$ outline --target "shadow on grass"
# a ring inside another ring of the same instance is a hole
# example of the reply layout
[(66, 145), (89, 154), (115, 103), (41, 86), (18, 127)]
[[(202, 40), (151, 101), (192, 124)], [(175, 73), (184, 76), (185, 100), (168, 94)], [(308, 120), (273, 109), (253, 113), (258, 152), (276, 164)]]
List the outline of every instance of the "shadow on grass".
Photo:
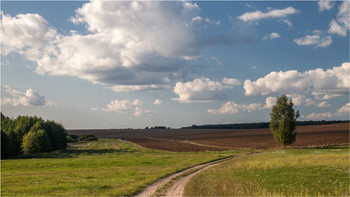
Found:
[(345, 149), (349, 150), (350, 149), (350, 145), (335, 145), (333, 146), (316, 147), (312, 147), (308, 149), (340, 149), (347, 150)]
[(80, 155), (99, 155), (113, 153), (128, 153), (139, 152), (134, 150), (128, 149), (118, 149), (120, 150), (112, 149), (68, 149), (64, 151), (58, 151), (42, 153), (32, 154), (28, 155), (24, 155), (8, 158), (9, 159), (26, 159), (45, 158), (72, 158), (76, 157)]

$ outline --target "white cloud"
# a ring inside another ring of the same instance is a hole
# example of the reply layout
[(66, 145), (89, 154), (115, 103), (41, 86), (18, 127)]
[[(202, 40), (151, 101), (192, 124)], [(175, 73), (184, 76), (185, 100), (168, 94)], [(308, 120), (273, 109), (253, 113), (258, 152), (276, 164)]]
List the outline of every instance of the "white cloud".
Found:
[(292, 7), (288, 7), (283, 9), (276, 9), (267, 11), (269, 12), (264, 13), (258, 10), (259, 11), (251, 12), (247, 12), (240, 16), (238, 18), (246, 22), (251, 21), (257, 21), (262, 19), (277, 18), (284, 18), (288, 16), (289, 15), (298, 13), (299, 11), (295, 9)]
[(222, 61), (218, 58), (214, 56), (210, 56), (209, 62), (212, 63), (216, 64), (217, 65), (221, 65), (222, 63)]
[(226, 95), (224, 90), (229, 89), (236, 85), (238, 85), (241, 83), (237, 79), (229, 78), (224, 78), (222, 83), (220, 82), (213, 81), (208, 78), (197, 78), (192, 81), (183, 83), (184, 82), (177, 82), (173, 90), (179, 97), (172, 99), (182, 102), (206, 102), (216, 100), (222, 100), (226, 98)]
[(3, 86), (5, 90), (9, 95), (11, 97), (5, 97), (1, 98), (1, 104), (3, 105), (22, 106), (52, 106), (57, 105), (57, 103), (52, 101), (48, 101), (45, 97), (40, 95), (39, 93), (32, 89), (29, 89), (24, 92), (21, 92), (14, 89), (11, 89), (8, 85), (4, 85), (6, 86)]
[(146, 116), (151, 116), (155, 114), (156, 112), (153, 111), (148, 109), (144, 109), (137, 107), (136, 107), (133, 114), (135, 116), (143, 116), (141, 115)]
[(142, 105), (142, 101), (141, 101), (137, 99), (133, 100), (113, 100), (104, 108), (95, 108), (97, 107), (91, 108), (91, 110), (96, 111), (104, 111), (108, 112), (110, 111), (120, 113), (132, 113), (132, 115), (137, 116), (150, 116), (156, 113), (157, 112), (148, 109), (144, 109), (140, 107)]
[(331, 118), (344, 116), (348, 118), (349, 118), (350, 114), (350, 103), (348, 103), (346, 104), (340, 108), (334, 113), (329, 112), (319, 113), (313, 113), (308, 115), (302, 118), (311, 119), (320, 119)]
[(340, 108), (338, 110), (335, 114), (337, 116), (347, 116), (345, 115), (349, 116), (350, 114), (349, 115), (350, 111), (350, 103), (348, 103), (346, 104)]
[(279, 33), (274, 32), (273, 33), (265, 35), (263, 39), (264, 40), (268, 40), (269, 39), (271, 40), (282, 37), (278, 34)]
[(324, 112), (326, 113), (313, 113), (306, 116), (304, 117), (307, 119), (314, 119), (312, 120), (316, 119), (320, 119), (331, 118), (333, 117), (333, 114), (329, 112)]
[(206, 112), (213, 114), (235, 114), (241, 111), (245, 111), (250, 112), (252, 111), (264, 109), (264, 107), (261, 103), (243, 104), (238, 104), (232, 101), (229, 101), (224, 104), (218, 109), (217, 110), (213, 109), (210, 109)]
[[(82, 7), (76, 10), (76, 16), (72, 17), (71, 21), (76, 24), (82, 24), (88, 29), (81, 32), (73, 31), (68, 35), (60, 35), (42, 16), (35, 14), (23, 14), (13, 17), (6, 15), (2, 15), (1, 23), (2, 45), (2, 53), (6, 55), (11, 52), (18, 52), (28, 60), (34, 62), (36, 72), (40, 74), (73, 76), (88, 80), (95, 84), (102, 84), (115, 91), (135, 91), (164, 89), (174, 82), (187, 80), (189, 73), (193, 73), (189, 60), (200, 57), (203, 48), (218, 45), (228, 45), (240, 43), (244, 44), (255, 41), (256, 36), (250, 32), (235, 28), (226, 33), (213, 33), (197, 34), (209, 24), (219, 25), (220, 21), (201, 16), (201, 11), (196, 3), (186, 2), (128, 1), (96, 1), (85, 2)], [(190, 25), (194, 21), (202, 20), (202, 23), (194, 26)]]
[(294, 42), (298, 45), (304, 46), (309, 45), (314, 45), (316, 49), (317, 48), (322, 47), (326, 47), (330, 45), (332, 42), (332, 37), (330, 36), (323, 36), (319, 35), (315, 34), (317, 35), (307, 35), (307, 36), (302, 38), (294, 39)]
[(221, 23), (221, 21), (218, 21), (207, 18), (205, 18), (204, 21), (209, 24), (216, 25), (220, 25)]
[(154, 102), (155, 105), (159, 105), (163, 103), (162, 100), (158, 99), (157, 98)]
[(32, 50), (32, 53), (40, 48), (45, 46), (47, 43), (51, 42), (57, 38), (57, 34), (55, 29), (49, 25), (47, 21), (44, 18), (37, 14), (20, 14), (15, 17), (11, 17), (10, 15), (6, 15), (1, 12), (1, 16), (2, 18), (0, 23), (1, 29), (1, 52), (4, 56), (11, 52), (18, 52), (22, 53), (27, 50)]
[(317, 104), (319, 105), (316, 106), (321, 107), (328, 107), (331, 105), (326, 102), (328, 101), (324, 101)]
[(106, 108), (91, 108), (91, 110), (112, 111), (119, 113), (129, 112), (133, 110), (135, 106), (139, 106), (142, 105), (142, 101), (136, 99), (134, 100), (113, 100), (108, 104), (107, 104)]
[(288, 28), (292, 28), (293, 26), (292, 22), (288, 19), (285, 19), (282, 21), (288, 25)]
[(202, 21), (202, 17), (201, 16), (197, 16), (192, 18), (192, 22), (201, 22)]
[(278, 97), (267, 97), (265, 101), (266, 105), (265, 103), (265, 108), (272, 108), (275, 104), (276, 106), (277, 98)]
[(167, 85), (115, 85), (111, 87), (108, 87), (108, 89), (110, 89), (116, 92), (126, 92), (143, 91), (154, 91), (159, 90), (168, 89), (171, 87)]
[(339, 6), (339, 10), (337, 15), (336, 20), (332, 20), (330, 23), (328, 32), (333, 34), (337, 34), (344, 37), (346, 36), (348, 31), (350, 28), (350, 6), (350, 2), (348, 1), (343, 1), (343, 3)]
[(329, 10), (333, 8), (335, 3), (336, 2), (328, 1), (320, 1), (318, 2), (319, 10), (320, 11)]
[(234, 86), (241, 85), (241, 83), (238, 79), (232, 78), (223, 78), (222, 83), (228, 85)]
[(206, 112), (213, 114), (235, 114), (241, 111), (251, 112), (254, 111), (258, 110), (269, 109), (273, 107), (276, 103), (277, 99), (277, 97), (267, 97), (265, 101), (265, 105), (264, 105), (261, 103), (242, 104), (238, 104), (232, 101), (227, 102), (224, 104), (218, 109), (210, 109)]
[(318, 98), (327, 96), (329, 98), (332, 96), (344, 95), (348, 95), (350, 86), (350, 63), (346, 62), (340, 66), (325, 70), (321, 69), (310, 70), (302, 73), (295, 70), (284, 71), (276, 72), (272, 72), (264, 77), (259, 79), (254, 82), (246, 79), (244, 83), (245, 95), (268, 95), (285, 93), (286, 94), (298, 94), (306, 92), (310, 93), (314, 95), (318, 95)]

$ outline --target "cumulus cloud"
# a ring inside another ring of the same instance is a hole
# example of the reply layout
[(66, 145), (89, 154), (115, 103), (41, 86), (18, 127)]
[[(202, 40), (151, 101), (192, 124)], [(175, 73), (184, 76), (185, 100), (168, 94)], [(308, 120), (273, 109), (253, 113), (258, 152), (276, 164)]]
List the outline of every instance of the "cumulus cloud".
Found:
[[(1, 25), (2, 43), (2, 54), (6, 55), (11, 52), (21, 53), (26, 59), (35, 63), (35, 71), (40, 74), (74, 76), (90, 81), (95, 84), (102, 84), (117, 92), (158, 90), (166, 88), (175, 81), (183, 81), (188, 79), (191, 64), (189, 60), (200, 57), (203, 48), (215, 45), (227, 45), (239, 43), (248, 43), (252, 40), (249, 33), (244, 32), (239, 28), (234, 28), (227, 33), (200, 33), (209, 25), (219, 25), (220, 21), (201, 16), (201, 11), (197, 3), (185, 2), (127, 1), (104, 1), (98, 0), (88, 2), (76, 10), (76, 15), (70, 19), (73, 23), (85, 25), (86, 29), (81, 33), (73, 30), (69, 35), (60, 35), (42, 16), (35, 14), (21, 14), (13, 17), (2, 14)], [(202, 21), (201, 24), (191, 25), (194, 21)]]
[(141, 101), (137, 99), (133, 100), (112, 100), (106, 107), (102, 108), (95, 108), (97, 107), (91, 108), (91, 110), (96, 111), (101, 111), (123, 113), (130, 113), (135, 116), (142, 116), (142, 115), (146, 116), (150, 116), (154, 114), (155, 114), (155, 112), (151, 110), (142, 108), (139, 106), (142, 106), (142, 101)]
[(336, 20), (332, 20), (330, 23), (328, 32), (333, 34), (337, 34), (344, 37), (346, 36), (348, 31), (350, 28), (350, 2), (348, 1), (343, 1), (343, 3), (339, 6), (339, 10), (337, 16), (336, 15)]
[(185, 83), (181, 82), (177, 82), (173, 90), (179, 97), (172, 99), (181, 102), (205, 102), (217, 100), (222, 100), (226, 98), (226, 95), (224, 90), (229, 89), (236, 85), (240, 84), (239, 80), (231, 78), (224, 78), (222, 82), (213, 81), (208, 78), (198, 78), (191, 81)]
[(329, 46), (332, 42), (332, 37), (330, 36), (323, 36), (315, 34), (316, 35), (307, 35), (307, 36), (302, 38), (294, 39), (294, 42), (298, 45), (304, 46), (308, 45), (312, 45), (316, 47), (314, 48), (325, 47)]
[(227, 85), (234, 86), (241, 85), (241, 83), (238, 79), (232, 78), (223, 78), (222, 83)]
[(271, 40), (282, 37), (278, 34), (279, 33), (274, 32), (273, 33), (265, 35), (263, 39), (264, 40), (269, 40), (267, 39)]
[(329, 112), (324, 112), (326, 113), (313, 113), (306, 116), (304, 117), (307, 119), (316, 119), (320, 120), (318, 119), (332, 118), (333, 116), (333, 114)]
[(286, 7), (288, 8), (280, 9), (276, 9), (272, 10), (272, 9), (265, 13), (258, 10), (253, 12), (247, 12), (240, 16), (238, 18), (246, 22), (252, 21), (256, 21), (264, 19), (277, 18), (284, 18), (288, 16), (289, 15), (298, 13), (299, 11), (295, 9), (292, 7)]
[(264, 106), (260, 103), (242, 104), (238, 104), (232, 101), (229, 101), (224, 104), (218, 109), (217, 110), (213, 109), (210, 109), (206, 112), (213, 114), (235, 114), (241, 111), (245, 111), (249, 112), (257, 110), (264, 109)]
[(49, 24), (44, 18), (37, 14), (20, 14), (14, 17), (4, 14), (0, 12), (2, 18), (0, 23), (1, 29), (1, 52), (4, 56), (11, 52), (15, 52), (24, 53), (24, 51), (31, 50), (31, 53), (43, 47), (57, 38), (57, 33), (55, 29), (49, 25)]
[(347, 115), (349, 116), (350, 110), (350, 103), (348, 103), (346, 104), (339, 109), (338, 110), (335, 114), (336, 116), (340, 116)]
[(135, 116), (151, 116), (155, 114), (156, 112), (152, 110), (139, 108), (140, 107), (136, 107), (133, 114)]
[(350, 63), (346, 62), (340, 66), (325, 70), (318, 68), (318, 69), (301, 72), (294, 70), (276, 72), (272, 72), (264, 77), (257, 80), (253, 82), (249, 80), (245, 80), (244, 84), (245, 94), (248, 95), (262, 95), (283, 94), (281, 93), (290, 94), (296, 94), (306, 92), (308, 92), (314, 95), (318, 95), (318, 98), (322, 98), (325, 99), (340, 95), (348, 95), (350, 86)]
[(318, 120), (322, 119), (338, 117), (344, 116), (348, 118), (349, 118), (350, 112), (350, 103), (348, 103), (346, 104), (340, 108), (335, 112), (333, 113), (329, 112), (319, 113), (313, 113), (308, 115), (302, 118), (311, 119), (318, 119)]
[(328, 1), (320, 1), (318, 2), (319, 10), (320, 11), (329, 10), (333, 8), (335, 3), (336, 2)]
[(273, 107), (276, 103), (277, 99), (276, 97), (267, 97), (264, 105), (261, 103), (242, 104), (238, 104), (232, 101), (229, 101), (224, 104), (218, 109), (210, 109), (206, 112), (213, 114), (235, 114), (241, 111), (251, 112), (254, 111), (258, 110), (269, 109)]
[(158, 99), (157, 98), (154, 102), (155, 105), (159, 105), (163, 103), (162, 100)]
[(136, 99), (134, 100), (113, 100), (108, 104), (107, 104), (106, 108), (91, 108), (91, 110), (111, 111), (113, 111), (119, 113), (129, 112), (133, 110), (135, 106), (139, 106), (143, 104), (142, 103), (140, 100)]
[(50, 106), (57, 105), (57, 103), (52, 101), (48, 101), (45, 97), (40, 95), (39, 93), (32, 89), (29, 89), (24, 92), (21, 92), (14, 89), (11, 89), (8, 85), (4, 85), (6, 86), (3, 86), (6, 92), (8, 93), (9, 97), (4, 96), (1, 100), (1, 104), (3, 105), (22, 106)]
[(265, 108), (271, 108), (275, 105), (277, 101), (277, 97), (267, 97), (265, 101), (266, 105), (265, 103)]

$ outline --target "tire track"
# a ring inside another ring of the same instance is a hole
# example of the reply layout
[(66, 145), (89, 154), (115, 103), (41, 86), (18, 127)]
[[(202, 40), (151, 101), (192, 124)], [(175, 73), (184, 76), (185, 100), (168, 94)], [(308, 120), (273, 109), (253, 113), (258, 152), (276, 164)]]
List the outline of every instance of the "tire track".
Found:
[(207, 169), (220, 164), (227, 161), (241, 157), (250, 154), (258, 153), (256, 152), (253, 153), (245, 153), (216, 160), (195, 166), (179, 172), (175, 173), (156, 182), (149, 186), (144, 190), (140, 193), (135, 196), (136, 197), (147, 197), (152, 196), (162, 187), (172, 180), (184, 174), (197, 169), (200, 169), (198, 170), (188, 174), (178, 180), (175, 181), (168, 189), (165, 195), (166, 196), (183, 196), (184, 188), (185, 186), (192, 177), (201, 172)]

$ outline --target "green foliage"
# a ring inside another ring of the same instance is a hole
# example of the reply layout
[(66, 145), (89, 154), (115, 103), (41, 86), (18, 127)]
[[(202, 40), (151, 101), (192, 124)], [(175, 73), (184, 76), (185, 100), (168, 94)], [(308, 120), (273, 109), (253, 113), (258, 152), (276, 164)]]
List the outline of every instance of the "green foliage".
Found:
[(98, 138), (91, 134), (83, 134), (85, 135), (81, 135), (78, 139), (78, 141), (97, 141), (98, 139)]
[(26, 134), (23, 138), (23, 141), (22, 146), (24, 154), (37, 153), (43, 152), (47, 152), (51, 150), (51, 142), (48, 136), (44, 130), (39, 130), (35, 131), (31, 131)]
[(6, 133), (1, 130), (1, 159), (3, 159), (8, 158), (10, 154), (9, 153), (8, 138)]
[(67, 133), (67, 132), (62, 125), (53, 121), (46, 121), (43, 126), (44, 130), (47, 132), (49, 137), (51, 141), (52, 150), (65, 150), (67, 146), (67, 140), (66, 138), (68, 134)]
[[(48, 121), (50, 120), (45, 121), (41, 118), (34, 116), (35, 117), (25, 116), (19, 116), (15, 119), (10, 119), (12, 118), (7, 117), (1, 113), (1, 130), (5, 133), (1, 135), (6, 135), (7, 143), (7, 149), (6, 154), (8, 154), (8, 157), (12, 157), (17, 156), (23, 154), (23, 145), (24, 139), (23, 141), (24, 136), (30, 132), (34, 133), (39, 130), (44, 130), (46, 134), (49, 139), (50, 144), (49, 149), (45, 149), (45, 151), (58, 150), (64, 150), (67, 146), (66, 138), (67, 134), (66, 130), (64, 129), (62, 125), (53, 121)], [(6, 156), (1, 158), (7, 158)]]
[(78, 135), (70, 134), (69, 135), (68, 134), (66, 138), (67, 142), (67, 143), (71, 143), (78, 142), (79, 135), (78, 137)]
[(277, 98), (277, 102), (275, 106), (273, 106), (272, 111), (270, 114), (270, 122), (269, 127), (273, 134), (275, 141), (280, 144), (285, 145), (283, 146), (289, 145), (295, 142), (297, 133), (295, 130), (296, 124), (296, 120), (299, 116), (299, 111), (295, 112), (293, 108), (293, 104), (292, 100), (287, 101), (289, 100), (288, 99), (286, 95), (282, 95), (282, 96)]

